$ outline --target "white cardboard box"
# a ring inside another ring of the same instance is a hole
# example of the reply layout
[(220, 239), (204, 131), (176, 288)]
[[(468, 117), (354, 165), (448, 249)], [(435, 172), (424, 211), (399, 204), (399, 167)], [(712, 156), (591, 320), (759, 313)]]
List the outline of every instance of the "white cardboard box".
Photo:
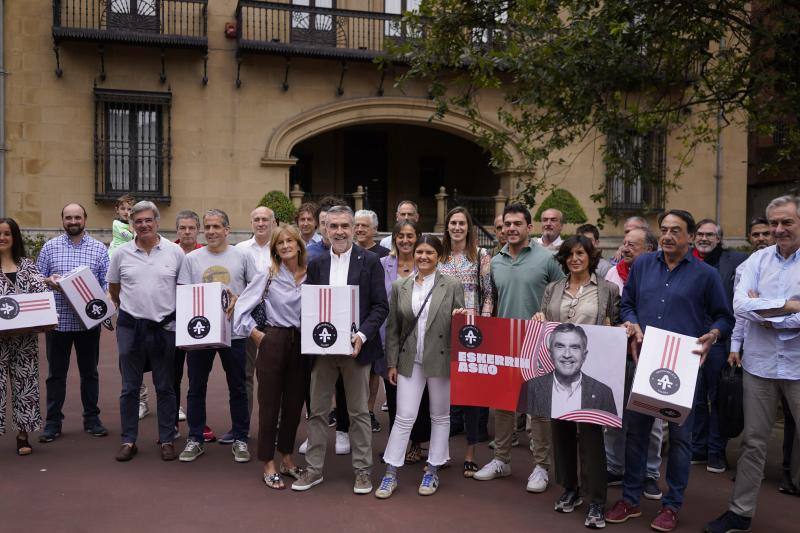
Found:
[(224, 285), (219, 282), (187, 285), (179, 285), (176, 289), (176, 347), (189, 350), (230, 347), (232, 325), (225, 312), (229, 299)]
[(52, 292), (41, 292), (43, 293), (20, 294), (0, 296), (0, 331), (4, 334), (15, 334), (40, 332), (54, 329), (58, 324), (58, 315), (56, 311), (54, 298)]
[(86, 329), (91, 329), (116, 313), (115, 307), (108, 296), (103, 290), (89, 267), (81, 266), (57, 281), (66, 299), (73, 308)]
[(347, 355), (352, 354), (351, 334), (357, 331), (360, 324), (359, 317), (359, 286), (338, 286), (304, 285), (301, 288), (301, 350), (302, 354)]
[(628, 403), (626, 408), (682, 425), (692, 409), (700, 360), (700, 356), (692, 353), (698, 346), (695, 338), (648, 326), (644, 338)]

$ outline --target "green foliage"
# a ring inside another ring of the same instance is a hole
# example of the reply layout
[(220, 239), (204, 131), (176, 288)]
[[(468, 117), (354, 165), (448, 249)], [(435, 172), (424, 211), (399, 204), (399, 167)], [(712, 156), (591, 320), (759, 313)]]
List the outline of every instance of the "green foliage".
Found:
[(535, 214), (535, 220), (540, 220), (543, 211), (555, 208), (562, 212), (564, 216), (563, 223), (584, 224), (588, 220), (585, 212), (576, 198), (568, 191), (564, 189), (557, 188), (542, 202)]
[(26, 255), (35, 262), (43, 246), (46, 242), (48, 240), (45, 235), (40, 233), (35, 235), (31, 235), (23, 232), (23, 239)]
[[(404, 37), (391, 46), (391, 61), (409, 65), (397, 81), (421, 80), (427, 83), (439, 118), (454, 108), (468, 115), (474, 130), (498, 167), (510, 165), (509, 146), (523, 153), (536, 177), (524, 181), (526, 197), (548, 188), (548, 168), (568, 164), (584, 150), (601, 146), (606, 162), (617, 166), (612, 171), (629, 179), (643, 179), (633, 158), (605, 157), (612, 148), (606, 137), (643, 136), (663, 130), (679, 141), (671, 176), (666, 176), (665, 190), (674, 189), (677, 180), (699, 146), (712, 143), (722, 129), (732, 124), (767, 136), (780, 130), (782, 143), (775, 152), (775, 161), (797, 161), (800, 156), (800, 127), (794, 119), (800, 106), (800, 4), (783, 0), (723, 0), (703, 3), (696, 0), (540, 0), (523, 2), (507, 0), (424, 0), (417, 13), (404, 14)], [(490, 116), (482, 117), (479, 107), (484, 92), (498, 90), (503, 99)], [(604, 200), (604, 184), (593, 199)], [(486, 127), (487, 120), (500, 123), (501, 128)]]
[(257, 206), (263, 206), (268, 207), (273, 210), (278, 221), (285, 223), (291, 223), (295, 220), (296, 209), (290, 199), (282, 191), (273, 190), (264, 195), (259, 202)]

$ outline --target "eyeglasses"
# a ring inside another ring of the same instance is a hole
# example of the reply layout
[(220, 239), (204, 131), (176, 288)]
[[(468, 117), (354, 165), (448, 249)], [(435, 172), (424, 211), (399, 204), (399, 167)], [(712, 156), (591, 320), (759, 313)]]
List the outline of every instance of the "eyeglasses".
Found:
[(145, 218), (141, 219), (134, 219), (133, 224), (137, 226), (154, 224), (155, 220), (154, 218)]
[(569, 305), (569, 309), (567, 314), (568, 318), (573, 319), (576, 314), (576, 307), (579, 301), (578, 297), (573, 299), (572, 299)]

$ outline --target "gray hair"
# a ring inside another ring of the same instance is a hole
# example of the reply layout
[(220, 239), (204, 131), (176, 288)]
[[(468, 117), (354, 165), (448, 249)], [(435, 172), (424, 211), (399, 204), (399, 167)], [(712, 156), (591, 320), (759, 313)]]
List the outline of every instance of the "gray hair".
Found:
[(398, 203), (397, 210), (398, 213), (404, 204), (408, 204), (412, 206), (417, 214), (419, 214), (418, 204), (410, 200), (403, 200)]
[(564, 213), (560, 210), (556, 208), (548, 208), (544, 210), (543, 210), (540, 216), (540, 222), (541, 220), (542, 215), (543, 216), (545, 211), (554, 211), (558, 213), (559, 219), (559, 221), (562, 225), (564, 222)]
[(142, 200), (137, 203), (132, 207), (131, 212), (129, 217), (131, 221), (133, 220), (138, 213), (149, 210), (153, 212), (155, 220), (160, 220), (160, 213), (156, 205), (152, 202), (148, 200)]
[(252, 219), (256, 211), (260, 209), (264, 209), (268, 211), (270, 217), (275, 218), (275, 215), (274, 210), (266, 206), (257, 206), (256, 208), (252, 210), (250, 214), (250, 218)]
[(351, 222), (354, 218), (354, 214), (353, 211), (349, 206), (345, 205), (337, 205), (331, 207), (327, 212), (328, 218), (331, 215), (340, 215), (344, 214), (350, 216)]
[(181, 210), (176, 216), (176, 229), (178, 228), (180, 220), (185, 219), (190, 219), (194, 220), (199, 230), (201, 225), (199, 215), (195, 212), (191, 210)]
[(223, 211), (219, 209), (213, 208), (208, 210), (204, 214), (203, 219), (210, 216), (215, 216), (221, 218), (222, 224), (225, 228), (230, 228), (229, 218), (227, 214)]
[(769, 213), (772, 209), (783, 206), (790, 203), (794, 204), (796, 209), (797, 215), (800, 216), (800, 196), (786, 195), (774, 199), (768, 204), (765, 211), (768, 219), (769, 217)]
[(627, 218), (625, 222), (629, 222), (633, 221), (639, 224), (639, 227), (642, 229), (649, 230), (650, 228), (649, 222), (644, 218), (640, 216), (632, 216), (628, 218)]
[(372, 227), (377, 230), (379, 223), (377, 214), (374, 211), (362, 209), (355, 212), (354, 218), (363, 217), (368, 217), (371, 219)]
[(723, 230), (720, 224), (718, 224), (715, 220), (706, 218), (700, 221), (695, 225), (699, 231), (700, 226), (708, 224), (713, 224), (715, 227), (715, 232), (719, 240), (721, 245), (723, 238)]

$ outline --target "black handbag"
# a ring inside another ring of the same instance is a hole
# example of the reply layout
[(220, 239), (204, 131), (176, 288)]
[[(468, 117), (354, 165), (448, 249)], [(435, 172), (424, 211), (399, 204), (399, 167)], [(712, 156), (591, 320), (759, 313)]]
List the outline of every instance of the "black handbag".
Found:
[(267, 315), (266, 311), (265, 300), (267, 297), (272, 280), (273, 275), (270, 272), (261, 300), (251, 312), (251, 317), (256, 323), (258, 329), (262, 330), (268, 325), (267, 320)]
[(721, 370), (717, 396), (717, 404), (720, 436), (724, 438), (736, 438), (743, 430), (744, 425), (743, 404), (743, 372), (741, 366), (734, 365), (729, 367), (725, 367)]

